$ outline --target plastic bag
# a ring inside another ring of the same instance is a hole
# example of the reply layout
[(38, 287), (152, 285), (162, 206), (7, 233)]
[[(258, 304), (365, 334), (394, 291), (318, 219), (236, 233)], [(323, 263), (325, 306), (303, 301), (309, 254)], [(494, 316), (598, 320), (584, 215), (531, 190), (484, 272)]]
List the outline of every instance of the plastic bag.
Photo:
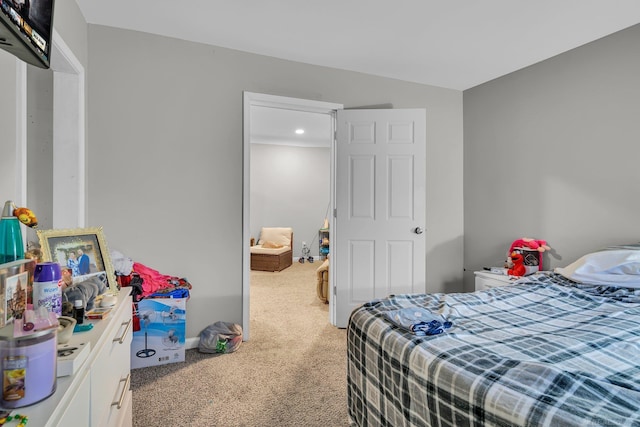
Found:
[(199, 335), (200, 339), (198, 349), (202, 353), (231, 353), (236, 351), (242, 343), (242, 328), (240, 325), (222, 321), (218, 321), (202, 330)]

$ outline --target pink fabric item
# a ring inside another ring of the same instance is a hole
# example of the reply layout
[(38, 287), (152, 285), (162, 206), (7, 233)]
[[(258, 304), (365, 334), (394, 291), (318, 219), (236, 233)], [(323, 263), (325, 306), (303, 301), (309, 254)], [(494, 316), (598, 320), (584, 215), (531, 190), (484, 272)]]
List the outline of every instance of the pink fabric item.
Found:
[(142, 287), (145, 295), (149, 295), (161, 289), (173, 286), (170, 281), (173, 276), (164, 275), (155, 270), (137, 262), (134, 262), (133, 267), (133, 271), (139, 274), (143, 280)]

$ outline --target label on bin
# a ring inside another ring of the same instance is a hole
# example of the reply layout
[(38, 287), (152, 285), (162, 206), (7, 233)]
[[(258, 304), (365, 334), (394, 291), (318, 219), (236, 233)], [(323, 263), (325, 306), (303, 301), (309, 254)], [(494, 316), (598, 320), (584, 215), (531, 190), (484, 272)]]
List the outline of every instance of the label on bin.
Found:
[(25, 397), (25, 385), (27, 360), (26, 356), (9, 356), (4, 359), (3, 368), (3, 400), (8, 401), (14, 401), (19, 400)]

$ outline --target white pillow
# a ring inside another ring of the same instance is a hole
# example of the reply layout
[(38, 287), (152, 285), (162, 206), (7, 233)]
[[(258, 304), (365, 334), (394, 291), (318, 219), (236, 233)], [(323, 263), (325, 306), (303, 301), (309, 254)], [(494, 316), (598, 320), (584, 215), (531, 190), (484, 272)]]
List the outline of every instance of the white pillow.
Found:
[(640, 288), (640, 250), (605, 250), (607, 251), (596, 252), (585, 255), (573, 263), (563, 268), (557, 268), (553, 271), (577, 282), (595, 284), (604, 284), (612, 286), (631, 287)]
[(259, 244), (263, 244), (268, 241), (272, 242), (278, 245), (287, 246), (291, 247), (291, 240), (292, 228), (288, 227), (262, 227), (260, 235)]

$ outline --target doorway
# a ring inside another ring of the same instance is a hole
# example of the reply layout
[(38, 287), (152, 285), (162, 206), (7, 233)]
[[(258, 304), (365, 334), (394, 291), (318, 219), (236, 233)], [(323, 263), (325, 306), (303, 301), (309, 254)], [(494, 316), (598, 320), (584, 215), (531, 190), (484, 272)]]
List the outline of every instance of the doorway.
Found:
[[(335, 117), (335, 110), (342, 109), (343, 105), (324, 102), (245, 92), (244, 96), (243, 127), (243, 261), (243, 331), (245, 340), (249, 340), (250, 334), (250, 256), (248, 243), (252, 235), (251, 224), (251, 181), (250, 177), (251, 169), (251, 142), (252, 108), (259, 107), (287, 110), (293, 112), (318, 113)], [(334, 187), (335, 158), (334, 145), (332, 143), (330, 158), (330, 209), (332, 209), (335, 192)], [(300, 243), (294, 246), (294, 254), (299, 252), (302, 242), (307, 236), (298, 236), (293, 238)], [(332, 218), (329, 215), (330, 228)], [(314, 242), (305, 242), (310, 246)]]

